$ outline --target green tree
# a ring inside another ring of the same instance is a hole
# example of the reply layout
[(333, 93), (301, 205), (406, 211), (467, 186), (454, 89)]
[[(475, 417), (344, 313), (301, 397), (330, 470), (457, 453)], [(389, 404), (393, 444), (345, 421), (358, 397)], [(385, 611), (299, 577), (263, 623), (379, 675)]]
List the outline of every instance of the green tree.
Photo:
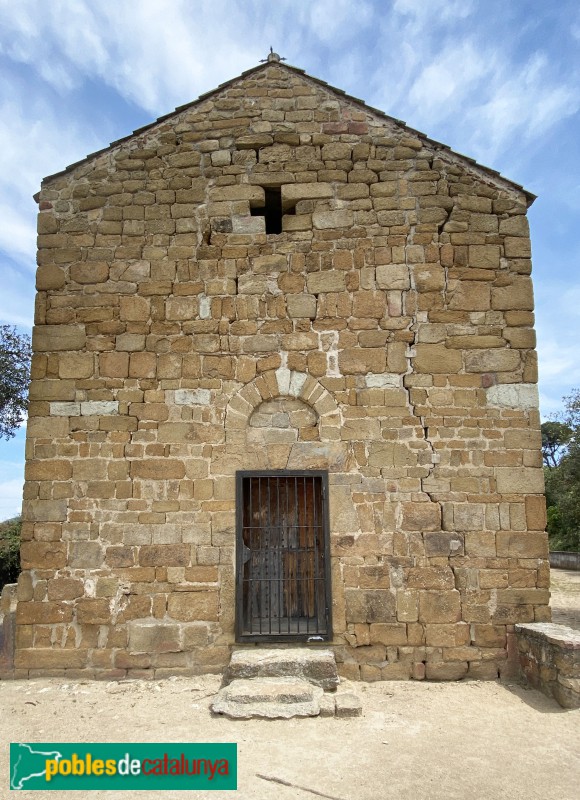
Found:
[(566, 452), (567, 446), (573, 434), (573, 429), (565, 423), (557, 421), (548, 421), (541, 424), (542, 444), (543, 460), (546, 467), (553, 468), (557, 467)]
[(551, 550), (580, 551), (580, 390), (574, 390), (571, 395), (564, 398), (565, 410), (561, 421), (553, 421), (542, 424), (542, 445), (545, 469), (548, 528)]
[(21, 521), (19, 517), (0, 523), (0, 591), (5, 584), (14, 583), (17, 579), (20, 572), (20, 551), (21, 529)]
[(15, 328), (8, 325), (0, 325), (0, 438), (10, 438), (15, 435), (15, 431), (24, 419), (28, 404), (28, 389), (30, 369), (31, 351), (30, 337), (24, 334), (18, 334)]

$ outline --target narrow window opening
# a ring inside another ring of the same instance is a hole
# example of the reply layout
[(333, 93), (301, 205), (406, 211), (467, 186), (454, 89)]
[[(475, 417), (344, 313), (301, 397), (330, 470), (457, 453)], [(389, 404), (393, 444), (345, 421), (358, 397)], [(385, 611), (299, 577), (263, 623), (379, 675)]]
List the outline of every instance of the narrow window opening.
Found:
[(265, 199), (265, 205), (262, 207), (252, 207), (250, 210), (252, 216), (261, 216), (265, 217), (265, 224), (266, 234), (278, 234), (282, 232), (282, 218), (283, 214), (295, 214), (295, 208), (285, 209), (283, 213), (281, 187), (273, 187), (264, 189)]

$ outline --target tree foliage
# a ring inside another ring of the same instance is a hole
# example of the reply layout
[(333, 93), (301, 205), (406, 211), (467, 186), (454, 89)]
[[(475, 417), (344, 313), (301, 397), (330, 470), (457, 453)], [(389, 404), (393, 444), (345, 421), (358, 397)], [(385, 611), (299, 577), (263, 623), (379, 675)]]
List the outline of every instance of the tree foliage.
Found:
[(570, 396), (564, 398), (565, 410), (561, 420), (542, 423), (542, 445), (545, 468), (548, 527), (551, 550), (580, 551), (580, 390), (574, 390)]
[(15, 328), (8, 325), (0, 325), (0, 438), (11, 438), (23, 420), (27, 409), (31, 353), (30, 337), (24, 334), (18, 334)]
[(0, 591), (5, 584), (14, 583), (17, 579), (20, 572), (20, 551), (21, 529), (21, 522), (20, 518), (16, 518), (0, 523)]
[(544, 466), (554, 468), (558, 466), (567, 449), (567, 446), (572, 436), (573, 432), (572, 428), (565, 423), (557, 421), (548, 421), (541, 424), (542, 443), (542, 447)]

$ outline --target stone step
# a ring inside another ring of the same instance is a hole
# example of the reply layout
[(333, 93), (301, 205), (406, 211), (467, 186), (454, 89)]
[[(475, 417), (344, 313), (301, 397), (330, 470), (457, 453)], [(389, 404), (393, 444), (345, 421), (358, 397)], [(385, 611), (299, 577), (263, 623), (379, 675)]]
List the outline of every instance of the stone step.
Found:
[(211, 707), (213, 712), (237, 719), (260, 718), (286, 718), (316, 716), (320, 714), (324, 693), (323, 689), (297, 677), (267, 677), (265, 678), (236, 679), (220, 690)]
[(233, 652), (223, 680), (226, 684), (239, 679), (290, 677), (299, 678), (328, 691), (335, 690), (339, 683), (334, 653), (330, 650), (298, 648), (286, 649), (242, 649)]

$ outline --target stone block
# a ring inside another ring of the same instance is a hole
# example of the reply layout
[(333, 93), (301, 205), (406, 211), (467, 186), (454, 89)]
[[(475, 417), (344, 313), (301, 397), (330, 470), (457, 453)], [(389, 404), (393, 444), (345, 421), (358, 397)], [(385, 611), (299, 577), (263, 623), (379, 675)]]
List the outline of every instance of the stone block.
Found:
[(445, 285), (445, 273), (441, 266), (433, 264), (419, 264), (412, 267), (413, 282), (418, 292), (437, 292), (442, 290)]
[(454, 624), (430, 624), (426, 626), (426, 645), (429, 647), (456, 647), (469, 645), (470, 641), (470, 626), (466, 623), (459, 622)]
[(492, 532), (481, 531), (477, 532), (468, 532), (465, 533), (465, 552), (467, 556), (484, 557), (496, 557), (496, 534)]
[(449, 567), (412, 567), (409, 571), (407, 581), (408, 588), (425, 589), (453, 589), (455, 586), (455, 580), (453, 572)]
[(372, 623), (370, 626), (370, 644), (383, 644), (388, 646), (395, 645), (407, 645), (407, 626), (403, 623), (400, 622), (396, 623)]
[(134, 378), (154, 378), (156, 374), (156, 369), (157, 357), (155, 353), (150, 353), (146, 352), (138, 353), (135, 352), (130, 354), (129, 369), (129, 377)]
[(81, 669), (87, 665), (87, 651), (84, 649), (76, 649), (55, 647), (55, 648), (37, 648), (17, 649), (15, 653), (15, 667), (20, 669), (41, 670), (55, 670), (60, 669), (64, 670)]
[(71, 351), (84, 349), (86, 341), (85, 326), (67, 325), (44, 325), (33, 328), (32, 345), (34, 352)]
[(188, 651), (200, 647), (207, 647), (211, 642), (210, 626), (205, 622), (193, 622), (181, 625), (183, 640), (183, 650)]
[(526, 237), (521, 236), (515, 237), (506, 236), (504, 240), (504, 245), (506, 258), (522, 258), (527, 259), (531, 258), (531, 247), (529, 239)]
[(520, 351), (508, 349), (491, 349), (489, 350), (479, 350), (467, 351), (465, 354), (465, 367), (467, 372), (511, 372), (517, 370), (521, 365)]
[(286, 298), (288, 316), (292, 318), (298, 318), (315, 319), (316, 315), (317, 305), (316, 296), (308, 294), (289, 294)]
[(46, 264), (38, 267), (36, 275), (36, 287), (38, 291), (48, 291), (61, 289), (64, 285), (66, 280), (64, 270), (58, 266), (53, 264)]
[(79, 600), (76, 607), (77, 621), (82, 624), (99, 625), (106, 625), (110, 623), (111, 619), (111, 607), (109, 599), (95, 599), (85, 598)]
[(64, 481), (70, 479), (72, 473), (72, 469), (70, 461), (51, 459), (46, 460), (28, 461), (25, 467), (25, 475), (27, 480), (36, 480), (41, 481), (45, 480), (58, 481)]
[(455, 532), (438, 531), (436, 532), (428, 532), (424, 534), (425, 555), (429, 557), (442, 557), (463, 556), (465, 551), (463, 534)]
[(103, 566), (104, 560), (104, 549), (100, 542), (94, 541), (74, 541), (69, 543), (68, 565), (72, 568), (79, 569), (97, 569)]
[(528, 276), (514, 276), (511, 281), (510, 285), (499, 287), (493, 287), (491, 291), (491, 307), (495, 310), (523, 310), (532, 311), (534, 307), (534, 302), (531, 278)]
[(500, 263), (500, 247), (497, 245), (469, 245), (469, 266), (473, 268), (482, 269), (499, 269)]
[(33, 541), (22, 541), (20, 550), (21, 564), (23, 569), (62, 569), (66, 564), (66, 553), (67, 547), (65, 542), (51, 541), (47, 542)]
[(139, 564), (142, 566), (189, 566), (191, 558), (191, 546), (188, 544), (155, 544), (153, 545), (142, 545), (139, 551)]
[(27, 602), (18, 602), (16, 613), (16, 619), (17, 625), (27, 625), (31, 624), (42, 625), (71, 622), (73, 615), (73, 609), (71, 605), (61, 601), (38, 602), (34, 601)]
[(376, 279), (378, 287), (384, 290), (397, 290), (402, 291), (407, 290), (410, 286), (410, 278), (409, 269), (406, 264), (381, 264), (376, 267)]
[(497, 648), (505, 648), (506, 644), (506, 626), (486, 624), (475, 624), (472, 626), (473, 632), (473, 643), (478, 646), (482, 647)]
[(109, 268), (108, 263), (96, 261), (89, 261), (85, 262), (78, 262), (71, 265), (70, 272), (71, 281), (81, 284), (95, 284), (105, 282), (109, 276)]
[(531, 493), (543, 494), (544, 490), (544, 476), (541, 468), (521, 467), (496, 467), (495, 471), (497, 491), (503, 494), (533, 494)]
[(117, 414), (119, 405), (118, 401), (86, 401), (80, 403), (80, 416), (113, 416)]
[(350, 718), (362, 716), (362, 704), (360, 698), (353, 692), (345, 692), (341, 691), (336, 694), (335, 701), (335, 714), (337, 718)]
[(439, 503), (427, 502), (419, 503), (402, 503), (401, 508), (402, 515), (401, 526), (402, 530), (425, 531), (434, 531), (441, 528), (441, 508)]
[(468, 669), (468, 663), (460, 661), (456, 662), (453, 661), (449, 662), (428, 662), (426, 665), (426, 671), (425, 676), (427, 680), (440, 681), (455, 681), (463, 679), (467, 675)]
[(183, 405), (187, 406), (196, 405), (209, 405), (211, 398), (211, 391), (207, 389), (197, 389), (193, 390), (179, 389), (174, 392), (174, 400), (176, 405)]
[(460, 593), (455, 590), (447, 591), (425, 591), (420, 593), (419, 598), (419, 621), (423, 623), (451, 623), (458, 622), (461, 618)]
[(287, 209), (302, 200), (311, 200), (332, 198), (334, 193), (332, 186), (327, 183), (318, 182), (316, 183), (290, 183), (282, 186), (282, 203), (283, 209)]
[(129, 361), (129, 352), (106, 352), (99, 354), (99, 372), (100, 376), (105, 377), (124, 378), (128, 377)]
[(64, 379), (75, 378), (81, 379), (91, 377), (94, 369), (94, 357), (92, 353), (64, 353), (59, 356), (58, 368), (59, 370), (59, 377)]
[(546, 514), (546, 500), (544, 496), (530, 495), (525, 498), (525, 508), (527, 528), (532, 531), (541, 531), (545, 530), (547, 521)]
[(212, 711), (216, 714), (221, 714), (233, 719), (264, 718), (268, 719), (316, 716), (320, 713), (320, 701), (323, 695), (322, 689), (298, 678), (288, 677), (279, 678), (239, 679), (222, 688), (211, 704)]
[(375, 590), (345, 589), (346, 617), (348, 623), (368, 623), (396, 621), (396, 596), (388, 590)]
[(27, 521), (54, 522), (65, 521), (67, 514), (67, 504), (66, 500), (46, 500), (42, 499), (36, 500), (27, 500), (25, 499), (23, 503), (23, 516)]
[(83, 581), (76, 578), (70, 578), (59, 577), (48, 580), (48, 600), (76, 600), (77, 597), (82, 597), (85, 592), (85, 586)]
[(453, 529), (459, 531), (465, 531), (480, 530), (485, 528), (485, 504), (465, 503), (448, 504), (453, 507)]
[(366, 375), (369, 373), (384, 373), (387, 363), (385, 348), (349, 348), (339, 352), (338, 360), (340, 373), (347, 375), (359, 374)]
[[(539, 408), (539, 400), (538, 387), (534, 384), (497, 384), (486, 389), (487, 402), (491, 405), (507, 408), (520, 409), (525, 410)], [(506, 431), (506, 447), (507, 445), (507, 435), (512, 432)], [(535, 448), (540, 445), (534, 445)]]
[(164, 459), (151, 458), (149, 459), (132, 461), (130, 471), (132, 478), (137, 478), (160, 481), (170, 479), (182, 479), (185, 475), (185, 466), (182, 461), (168, 458)]
[(329, 650), (290, 648), (281, 650), (273, 649), (261, 649), (257, 651), (239, 650), (233, 652), (229, 666), (224, 676), (224, 681), (228, 683), (238, 679), (258, 679), (288, 676), (305, 680), (328, 691), (335, 689), (338, 684), (337, 668), (334, 653)]
[(418, 591), (411, 589), (397, 590), (396, 597), (397, 619), (400, 622), (417, 622), (418, 618)]
[(312, 272), (307, 275), (307, 289), (310, 294), (314, 294), (333, 292), (343, 292), (346, 288), (346, 279), (344, 271), (334, 269), (318, 272)]
[(480, 281), (474, 281), (462, 280), (457, 282), (456, 286), (452, 291), (448, 293), (449, 308), (454, 309), (470, 311), (487, 311), (490, 307), (491, 297), (490, 288), (487, 283)]
[(150, 314), (150, 299), (135, 295), (133, 296), (121, 297), (119, 303), (119, 315), (121, 320), (134, 321), (148, 321)]
[(500, 531), (496, 534), (497, 544), (497, 556), (501, 558), (505, 557), (528, 558), (541, 558), (546, 559), (548, 556), (548, 541), (547, 534), (542, 533)]
[(453, 374), (458, 373), (462, 366), (462, 360), (461, 353), (456, 350), (447, 348), (443, 345), (437, 344), (417, 344), (415, 347), (415, 356), (413, 359), (413, 366), (415, 371), (420, 373)]
[(180, 652), (181, 648), (180, 641), (180, 628), (178, 624), (152, 619), (132, 620), (127, 624), (128, 636), (128, 648), (130, 653), (157, 653)]
[(168, 603), (168, 616), (179, 621), (189, 622), (201, 620), (212, 621), (217, 621), (219, 612), (219, 598), (217, 590), (213, 589), (204, 589), (206, 590), (195, 592), (184, 592), (174, 593), (169, 596)]

